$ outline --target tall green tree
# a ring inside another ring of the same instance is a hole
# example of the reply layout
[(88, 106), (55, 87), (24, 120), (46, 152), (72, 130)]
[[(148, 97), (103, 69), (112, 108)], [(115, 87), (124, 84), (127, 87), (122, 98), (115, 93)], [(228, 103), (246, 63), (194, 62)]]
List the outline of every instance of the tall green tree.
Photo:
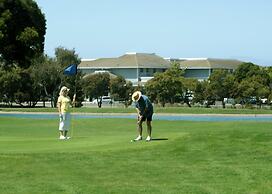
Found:
[(267, 73), (269, 77), (269, 84), (270, 94), (269, 94), (267, 102), (270, 104), (271, 104), (272, 100), (272, 67), (271, 66), (269, 67), (264, 68)]
[[(201, 82), (199, 81), (197, 82), (194, 90), (194, 94), (193, 103), (199, 103), (203, 105), (204, 103), (207, 99), (206, 95), (205, 94), (206, 89), (208, 84), (208, 81), (206, 80), (202, 81)], [(209, 103), (205, 104), (208, 105), (208, 104)]]
[(260, 106), (261, 106), (261, 99), (264, 98), (269, 98), (271, 91), (271, 78), (269, 75), (269, 71), (268, 71), (264, 68), (256, 65), (252, 63), (242, 63), (234, 73), (237, 89), (237, 91), (235, 97), (237, 99), (241, 102), (246, 104), (250, 103), (250, 99), (255, 99)]
[(40, 99), (44, 101), (49, 100), (51, 101), (51, 107), (55, 107), (55, 103), (57, 99), (59, 92), (59, 87), (60, 87), (63, 74), (63, 70), (61, 66), (54, 59), (47, 56), (43, 56), (38, 58), (33, 61), (33, 65), (30, 68), (30, 74), (33, 81), (34, 86), (32, 86), (40, 89)]
[(29, 71), (31, 70), (29, 69), (21, 69), (20, 74), (19, 72), (20, 78), (18, 85), (19, 86), (17, 91), (15, 94), (15, 102), (20, 105), (23, 106), (34, 107), (40, 99), (41, 93), (40, 87), (37, 87), (37, 86), (34, 82)]
[(58, 47), (55, 49), (55, 53), (56, 61), (64, 68), (71, 64), (75, 64), (78, 65), (81, 61), (81, 59), (79, 57), (76, 53), (74, 49), (71, 50), (63, 47)]
[(182, 79), (184, 95), (183, 94), (183, 99), (184, 103), (186, 103), (190, 108), (191, 106), (191, 104), (190, 104), (192, 100), (194, 95), (194, 91), (196, 90), (197, 82), (198, 82), (197, 79), (191, 78), (185, 78), (183, 77)]
[[(206, 94), (208, 98), (208, 99), (212, 99), (213, 101), (217, 100), (222, 102), (223, 108), (225, 108), (225, 105), (224, 98), (226, 98), (230, 97), (232, 89), (230, 83), (231, 80), (229, 76), (228, 80), (227, 78), (229, 74), (227, 70), (214, 70), (214, 71), (211, 75), (208, 80), (208, 84), (206, 90)], [(227, 80), (229, 81), (226, 81)]]
[(118, 76), (114, 78), (111, 78), (110, 81), (110, 93), (114, 100), (119, 101), (121, 101), (125, 104), (126, 108), (130, 103), (130, 98), (133, 91), (133, 87), (131, 82), (130, 81), (126, 81), (122, 76)]
[(38, 101), (40, 98), (40, 92), (39, 87), (36, 87), (30, 75), (29, 70), (30, 69), (24, 69), (20, 68), (16, 67), (18, 68), (11, 68), (8, 70), (1, 68), (0, 73), (0, 91), (1, 89), (0, 96), (1, 100), (11, 106), (15, 103), (21, 106), (27, 106), (31, 107), (35, 106)]
[(248, 62), (249, 63), (243, 63), (240, 65), (238, 67), (235, 71), (234, 74), (236, 81), (241, 82), (243, 79), (251, 77), (254, 75), (260, 74), (260, 67), (252, 63)]
[(163, 106), (165, 106), (165, 103), (170, 103), (181, 102), (183, 98), (183, 89), (182, 76), (184, 72), (180, 69), (179, 64), (173, 64), (171, 68), (162, 73), (156, 73), (154, 77), (154, 78), (148, 81), (145, 86), (147, 94), (150, 96), (151, 100), (159, 103)]
[(39, 8), (36, 2), (32, 0), (0, 0), (0, 59), (4, 62), (5, 66), (9, 66), (12, 64), (16, 64), (21, 67), (25, 68), (29, 67), (33, 58), (42, 54), (44, 49), (44, 44), (46, 29), (46, 22), (45, 17)]
[(239, 95), (238, 97), (240, 100), (241, 98), (244, 103), (249, 104), (252, 98), (256, 100), (256, 103), (258, 103), (260, 107), (261, 105), (261, 99), (264, 98), (269, 98), (270, 93), (270, 89), (268, 85), (264, 84), (258, 76), (254, 76), (245, 79), (240, 82), (238, 86), (238, 91)]
[(20, 72), (18, 68), (17, 69), (13, 68), (8, 71), (2, 68), (0, 68), (0, 101), (1, 101), (5, 102), (8, 106), (12, 106), (15, 101), (15, 93), (19, 90), (19, 86), (21, 77), (20, 76)]
[(86, 76), (84, 79), (84, 90), (85, 96), (89, 98), (90, 100), (94, 98), (97, 99), (99, 109), (102, 105), (102, 96), (108, 95), (108, 94), (110, 90), (110, 77), (109, 73), (97, 73)]

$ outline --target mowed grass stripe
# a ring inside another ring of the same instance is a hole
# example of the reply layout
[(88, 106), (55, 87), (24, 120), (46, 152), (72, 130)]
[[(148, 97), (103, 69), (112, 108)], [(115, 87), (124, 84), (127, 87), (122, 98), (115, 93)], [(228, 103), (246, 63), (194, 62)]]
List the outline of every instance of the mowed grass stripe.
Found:
[(272, 158), (271, 147), (271, 122), (204, 122), (170, 121), (154, 121), (154, 138), (163, 139), (169, 139), (160, 141), (131, 143), (128, 141), (136, 135), (136, 121), (129, 119), (82, 119), (74, 120), (74, 138), (69, 141), (58, 141), (57, 136), (57, 120), (41, 120), (0, 118), (0, 176), (6, 178), (0, 179), (0, 193), (271, 193), (272, 168), (271, 163)]

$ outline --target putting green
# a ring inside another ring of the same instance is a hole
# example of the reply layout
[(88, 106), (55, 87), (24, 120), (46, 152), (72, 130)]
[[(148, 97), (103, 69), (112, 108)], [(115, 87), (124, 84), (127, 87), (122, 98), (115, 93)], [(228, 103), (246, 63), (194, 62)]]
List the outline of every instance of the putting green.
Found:
[(0, 118), (0, 177), (0, 193), (10, 194), (15, 193), (38, 193), (45, 194), (59, 193), (63, 194), (86, 193), (116, 193), (121, 194), (136, 193), (161, 194), (174, 193), (218, 193), (222, 194), (237, 193), (272, 193), (272, 165), (271, 161), (272, 155), (272, 141), (271, 122), (198, 122), (176, 121), (153, 121), (153, 138), (158, 139), (150, 142), (143, 141), (130, 143), (130, 140), (136, 136), (136, 121), (131, 119), (78, 119), (72, 121), (73, 135), (71, 140), (58, 140), (57, 120), (47, 119), (34, 119)]

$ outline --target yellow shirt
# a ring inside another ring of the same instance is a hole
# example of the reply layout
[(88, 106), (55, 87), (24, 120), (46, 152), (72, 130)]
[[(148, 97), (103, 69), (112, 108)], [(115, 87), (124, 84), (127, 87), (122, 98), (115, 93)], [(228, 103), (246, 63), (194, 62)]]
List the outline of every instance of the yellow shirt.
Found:
[(60, 105), (61, 114), (62, 113), (70, 112), (69, 111), (71, 103), (71, 100), (69, 96), (59, 96), (58, 99), (58, 106)]

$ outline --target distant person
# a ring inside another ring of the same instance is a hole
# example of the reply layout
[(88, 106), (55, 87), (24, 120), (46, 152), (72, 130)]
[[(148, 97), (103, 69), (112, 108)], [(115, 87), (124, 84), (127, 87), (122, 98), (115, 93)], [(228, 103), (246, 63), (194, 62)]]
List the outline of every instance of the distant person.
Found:
[(71, 139), (67, 135), (70, 128), (71, 121), (71, 117), (70, 108), (75, 102), (75, 96), (74, 94), (73, 101), (72, 103), (71, 100), (69, 96), (68, 95), (70, 89), (69, 89), (65, 86), (63, 86), (60, 91), (57, 103), (58, 110), (60, 119), (59, 126), (59, 131), (60, 135), (59, 139), (63, 140), (67, 139)]
[(137, 110), (137, 114), (138, 122), (137, 120), (138, 128), (138, 137), (134, 139), (134, 141), (138, 141), (142, 140), (142, 124), (145, 120), (146, 121), (147, 129), (147, 136), (146, 141), (151, 141), (152, 139), (151, 132), (152, 134), (152, 127), (151, 125), (153, 113), (153, 106), (151, 102), (148, 98), (147, 96), (143, 95), (142, 94), (140, 91), (135, 91), (132, 96), (132, 100), (135, 104), (136, 110)]

